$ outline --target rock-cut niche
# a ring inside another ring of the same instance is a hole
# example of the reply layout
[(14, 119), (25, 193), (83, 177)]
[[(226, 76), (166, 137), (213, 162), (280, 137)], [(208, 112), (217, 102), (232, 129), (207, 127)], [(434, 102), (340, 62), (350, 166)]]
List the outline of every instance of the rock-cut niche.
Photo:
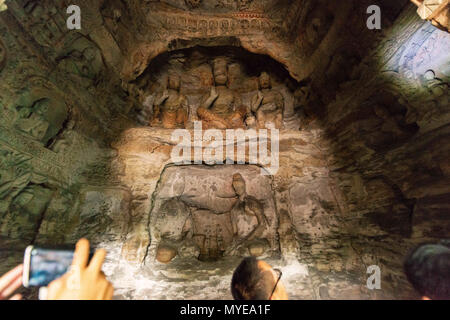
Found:
[(169, 262), (177, 255), (182, 257), (197, 258), (202, 261), (214, 261), (226, 256), (240, 256), (244, 255), (269, 256), (278, 253), (280, 247), (277, 234), (278, 219), (272, 187), (272, 177), (260, 175), (260, 167), (253, 165), (220, 165), (216, 166), (197, 165), (193, 166), (169, 166), (163, 172), (153, 197), (153, 205), (150, 215), (150, 231), (153, 250), (150, 250), (150, 255), (154, 255), (158, 261), (165, 263)]
[(162, 54), (154, 59), (143, 74), (130, 85), (130, 94), (135, 96), (136, 104), (134, 109), (134, 116), (142, 125), (165, 129), (192, 128), (194, 121), (202, 121), (203, 128), (229, 129), (244, 128), (265, 128), (267, 123), (271, 122), (279, 129), (299, 129), (299, 119), (295, 112), (296, 106), (293, 92), (296, 82), (282, 65), (269, 57), (250, 53), (241, 48), (228, 46), (210, 47), (196, 47), (173, 51)]

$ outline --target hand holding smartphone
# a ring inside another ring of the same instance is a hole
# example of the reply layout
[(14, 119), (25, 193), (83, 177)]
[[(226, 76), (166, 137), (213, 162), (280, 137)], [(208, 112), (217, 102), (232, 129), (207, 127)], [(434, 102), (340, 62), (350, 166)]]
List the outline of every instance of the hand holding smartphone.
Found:
[(74, 254), (74, 250), (54, 249), (31, 246), (26, 248), (24, 257), (23, 283), (24, 287), (28, 288), (31, 287), (45, 287), (53, 281), (63, 276), (69, 269), (72, 264)]
[(82, 239), (77, 243), (75, 251), (64, 249), (52, 249), (35, 247), (31, 246), (27, 248), (24, 259), (23, 284), (27, 287), (35, 286), (47, 289), (46, 299), (51, 300), (108, 300), (112, 299), (114, 289), (101, 270), (106, 255), (106, 251), (102, 249), (96, 251), (94, 255), (90, 254), (88, 240)]

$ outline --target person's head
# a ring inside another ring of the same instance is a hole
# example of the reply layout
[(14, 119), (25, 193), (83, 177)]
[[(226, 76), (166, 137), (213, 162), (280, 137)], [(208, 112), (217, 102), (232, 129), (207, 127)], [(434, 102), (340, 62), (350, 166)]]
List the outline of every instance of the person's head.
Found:
[(214, 76), (215, 84), (218, 85), (226, 85), (228, 81), (228, 77), (227, 62), (225, 58), (219, 58), (221, 57), (214, 59)]
[(271, 87), (271, 82), (270, 75), (266, 72), (262, 72), (259, 79), (261, 89), (267, 89)]
[(180, 86), (180, 77), (178, 75), (174, 74), (170, 74), (168, 78), (168, 85), (169, 89), (178, 90), (179, 90)]
[(245, 181), (242, 176), (241, 174), (237, 173), (233, 175), (233, 180), (232, 185), (234, 190), (238, 196), (241, 196), (245, 194), (246, 190), (246, 186)]
[(408, 279), (423, 299), (444, 300), (450, 299), (450, 248), (449, 243), (442, 242), (438, 244), (423, 244), (413, 250), (407, 257), (404, 263), (404, 269)]
[(270, 265), (265, 262), (252, 257), (249, 257), (244, 259), (234, 272), (232, 279), (231, 286), (232, 295), (235, 300), (287, 300), (288, 296), (284, 287), (280, 279), (281, 279), (282, 274), (280, 270), (273, 269)]

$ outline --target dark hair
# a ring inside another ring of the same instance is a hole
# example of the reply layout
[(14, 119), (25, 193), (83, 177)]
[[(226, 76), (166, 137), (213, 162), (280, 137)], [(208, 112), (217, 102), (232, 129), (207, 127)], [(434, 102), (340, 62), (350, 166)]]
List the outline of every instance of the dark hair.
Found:
[(261, 270), (258, 265), (258, 260), (253, 257), (248, 257), (243, 260), (234, 272), (231, 284), (231, 290), (234, 300), (269, 300), (274, 284), (274, 279), (270, 276), (268, 272)]
[(434, 300), (446, 300), (450, 299), (450, 241), (442, 241), (437, 244), (423, 244), (414, 249), (407, 257), (404, 264), (404, 269), (408, 279), (416, 290), (422, 295)]

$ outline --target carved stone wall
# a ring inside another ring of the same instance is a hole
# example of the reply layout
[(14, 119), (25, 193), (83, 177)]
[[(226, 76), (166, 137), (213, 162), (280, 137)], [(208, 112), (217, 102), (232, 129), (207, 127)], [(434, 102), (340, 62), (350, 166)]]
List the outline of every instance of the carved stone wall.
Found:
[[(351, 230), (350, 245), (366, 265), (383, 265), (382, 270), (389, 270), (384, 279), (389, 279), (391, 293), (402, 294), (396, 289), (405, 283), (402, 271), (403, 256), (414, 244), (448, 237), (450, 230), (447, 221), (449, 190), (446, 182), (449, 178), (447, 167), (448, 148), (445, 140), (448, 134), (448, 97), (449, 75), (447, 47), (450, 39), (448, 34), (415, 18), (414, 7), (409, 7), (399, 17), (384, 39), (358, 64), (349, 70), (352, 75), (347, 81), (341, 82), (336, 94), (325, 107), (320, 120), (311, 122), (325, 128), (327, 138), (332, 142), (331, 153), (327, 163), (330, 170), (330, 177), (334, 178), (343, 195), (342, 207), (346, 223)], [(317, 101), (306, 109), (314, 110)], [(333, 259), (327, 256), (324, 262)]]
[[(210, 94), (211, 88), (215, 86), (214, 81), (214, 59), (222, 59), (226, 62), (227, 82), (227, 87), (232, 90), (239, 99), (241, 104), (234, 107), (246, 106), (247, 112), (246, 117), (252, 115), (256, 118), (256, 112), (252, 112), (250, 107), (253, 99), (261, 89), (259, 76), (266, 71), (270, 78), (270, 92), (280, 95), (282, 127), (291, 130), (300, 128), (300, 119), (297, 115), (295, 108), (300, 106), (296, 104), (293, 89), (297, 84), (281, 66), (267, 57), (251, 54), (241, 49), (220, 46), (215, 48), (198, 47), (176, 51), (156, 57), (146, 71), (132, 84), (137, 95), (136, 100), (140, 102), (131, 111), (130, 117), (137, 114), (137, 120), (143, 125), (152, 125), (152, 121), (155, 117), (154, 110), (158, 100), (168, 88), (169, 77), (174, 76), (178, 78), (180, 83), (178, 91), (186, 100), (185, 107), (188, 121), (182, 127), (193, 128), (193, 121), (199, 121), (198, 110)], [(252, 127), (249, 123), (246, 127)]]
[(11, 244), (20, 249), (36, 241), (43, 243), (71, 242), (80, 221), (80, 206), (86, 185), (114, 184), (108, 175), (110, 163), (115, 155), (108, 142), (116, 129), (133, 123), (125, 118), (118, 121), (114, 120), (127, 105), (122, 89), (111, 95), (104, 92), (114, 92), (120, 85), (120, 79), (113, 76), (114, 72), (110, 64), (109, 50), (102, 46), (105, 42), (95, 40), (97, 30), (90, 34), (86, 29), (71, 31), (66, 28), (66, 3), (59, 1), (15, 1), (8, 4), (8, 9), (0, 14), (0, 154), (1, 171), (0, 180), (1, 195), (0, 224), (3, 250), (11, 248)]
[[(366, 29), (366, 9), (373, 1), (125, 1), (30, 1), (7, 1), (8, 10), (0, 13), (0, 261), (0, 274), (21, 260), (24, 247), (30, 243), (57, 244), (85, 237), (110, 251), (105, 271), (115, 284), (118, 298), (229, 298), (229, 277), (240, 256), (251, 254), (266, 258), (283, 268), (285, 281), (293, 299), (358, 298), (370, 299), (415, 297), (403, 274), (401, 264), (406, 251), (419, 242), (448, 237), (449, 159), (448, 137), (449, 35), (420, 20), (409, 1), (376, 1), (383, 9), (382, 32)], [(180, 94), (186, 96), (191, 121), (196, 119), (196, 111), (213, 84), (213, 59), (225, 56), (231, 89), (238, 92), (247, 108), (258, 89), (258, 76), (265, 70), (284, 100), (284, 126), (280, 133), (280, 170), (272, 177), (255, 176), (255, 166), (175, 166), (170, 156), (175, 144), (171, 139), (172, 130), (149, 125), (154, 102), (164, 91), (168, 75), (174, 72), (181, 78)], [(384, 282), (382, 291), (370, 291), (365, 287), (367, 265), (380, 265)], [(82, 30), (67, 30), (65, 8), (70, 4), (82, 7)], [(244, 238), (258, 228), (257, 211), (267, 218), (266, 229), (248, 241), (233, 243), (236, 224)], [(239, 173), (246, 184), (248, 198), (239, 199), (233, 187), (233, 175)], [(135, 288), (138, 277), (150, 288)], [(199, 297), (198, 287), (213, 289)], [(197, 286), (187, 285), (198, 280)]]
[[(177, 251), (186, 256), (193, 253), (193, 258), (218, 259), (225, 254), (234, 254), (240, 251), (242, 255), (250, 255), (251, 248), (256, 247), (260, 248), (259, 256), (279, 253), (280, 247), (277, 230), (279, 220), (275, 205), (270, 177), (260, 175), (260, 168), (249, 166), (217, 166), (212, 168), (198, 166), (184, 167), (179, 168), (173, 167), (166, 168), (155, 192), (152, 210), (150, 214), (150, 224), (152, 239), (152, 247), (157, 248), (162, 245), (167, 246), (172, 245)], [(243, 178), (238, 180), (245, 184), (245, 196), (240, 198), (233, 187), (236, 174)]]

